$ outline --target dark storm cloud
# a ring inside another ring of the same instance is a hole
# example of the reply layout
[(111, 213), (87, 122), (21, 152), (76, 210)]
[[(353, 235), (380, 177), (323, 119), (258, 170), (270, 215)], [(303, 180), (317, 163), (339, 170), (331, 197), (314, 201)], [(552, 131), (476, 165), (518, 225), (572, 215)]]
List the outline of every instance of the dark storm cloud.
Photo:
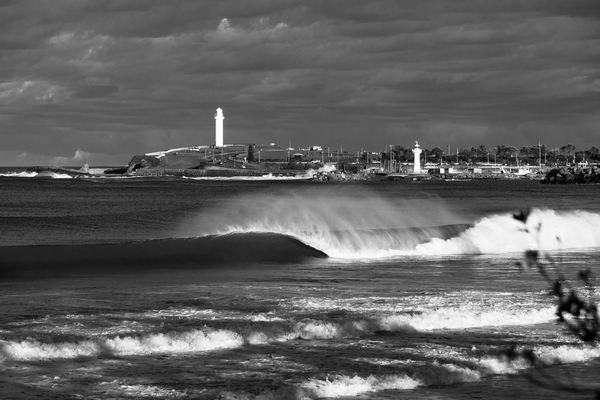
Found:
[(315, 144), (333, 147), (379, 149), (390, 143), (409, 144), (418, 139), (427, 147), (511, 144), (519, 146), (541, 141), (556, 147), (571, 141), (583, 150), (599, 144), (596, 126), (600, 121), (600, 8), (597, 1), (435, 1), (265, 0), (240, 3), (235, 1), (69, 0), (37, 1), (0, 2), (0, 129), (4, 144), (0, 157), (23, 160), (31, 153), (67, 158), (84, 155), (113, 160), (121, 156), (123, 164), (132, 154), (181, 146), (212, 143), (214, 128), (213, 114), (216, 107), (224, 108), (226, 142), (292, 142), (300, 147)]

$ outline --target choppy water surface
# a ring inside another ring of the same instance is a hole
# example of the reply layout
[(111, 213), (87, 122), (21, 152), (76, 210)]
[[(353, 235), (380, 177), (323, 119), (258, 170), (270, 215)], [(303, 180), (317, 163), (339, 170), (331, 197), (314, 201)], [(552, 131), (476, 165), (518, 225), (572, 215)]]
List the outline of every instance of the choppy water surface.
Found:
[[(534, 271), (522, 272), (515, 265), (524, 250), (536, 246), (551, 252), (569, 273), (587, 266), (597, 271), (600, 215), (597, 186), (547, 187), (531, 181), (499, 181), (329, 184), (306, 182), (226, 182), (160, 179), (42, 179), (22, 176), (0, 177), (0, 309), (0, 382), (9, 398), (113, 398), (266, 399), (501, 398), (518, 393), (524, 398), (546, 398), (555, 394), (532, 385), (515, 375), (530, 368), (524, 360), (510, 362), (501, 354), (512, 345), (533, 348), (557, 377), (563, 374), (560, 364), (580, 376), (594, 376), (598, 350), (578, 343), (554, 323), (554, 306), (545, 284)], [(510, 214), (533, 205), (530, 224), (543, 224), (538, 242), (526, 235)]]

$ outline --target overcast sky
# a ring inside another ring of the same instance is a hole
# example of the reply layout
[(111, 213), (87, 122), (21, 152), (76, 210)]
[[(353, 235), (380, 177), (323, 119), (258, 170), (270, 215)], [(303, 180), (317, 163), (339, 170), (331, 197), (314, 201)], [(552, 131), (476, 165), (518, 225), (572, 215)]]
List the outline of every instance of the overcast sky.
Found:
[(296, 148), (314, 146), (381, 151), (388, 144), (412, 145), (416, 139), (424, 148), (511, 145), (535, 145), (539, 141), (553, 148), (572, 143), (581, 151), (600, 144), (600, 0), (363, 0), (213, 0), (164, 1), (140, 0), (91, 1), (81, 0), (0, 0), (0, 165), (78, 164), (87, 161), (94, 165), (125, 165), (133, 155), (176, 147), (214, 144), (214, 114), (217, 107), (224, 109), (225, 143), (275, 143)]

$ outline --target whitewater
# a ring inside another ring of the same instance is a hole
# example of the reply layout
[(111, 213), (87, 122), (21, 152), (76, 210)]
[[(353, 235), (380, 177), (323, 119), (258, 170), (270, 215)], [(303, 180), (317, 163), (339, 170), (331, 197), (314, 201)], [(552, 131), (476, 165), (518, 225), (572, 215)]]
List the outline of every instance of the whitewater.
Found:
[[(555, 323), (555, 305), (545, 281), (535, 271), (518, 268), (524, 251), (534, 248), (551, 257), (567, 275), (575, 277), (578, 269), (589, 268), (598, 273), (600, 207), (597, 202), (599, 186), (547, 187), (531, 181), (411, 182), (333, 183), (267, 180), (227, 181), (180, 179), (48, 179), (12, 170), (0, 177), (0, 306), (0, 385), (4, 399), (46, 398), (277, 399), (334, 399), (527, 398), (582, 398), (576, 394), (559, 393), (533, 385), (521, 375), (534, 370), (526, 359), (505, 357), (508, 348), (531, 349), (540, 359), (545, 371), (558, 378), (569, 372), (583, 383), (595, 382), (600, 350), (579, 342)], [(525, 209), (531, 210), (526, 227), (512, 216)]]

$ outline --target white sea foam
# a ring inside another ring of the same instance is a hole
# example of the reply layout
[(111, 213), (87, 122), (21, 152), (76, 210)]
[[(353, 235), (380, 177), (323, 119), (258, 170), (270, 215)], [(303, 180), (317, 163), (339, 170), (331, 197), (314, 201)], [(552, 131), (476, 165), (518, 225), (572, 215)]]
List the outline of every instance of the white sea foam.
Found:
[[(416, 359), (398, 359), (392, 352), (388, 359), (372, 359), (367, 358), (355, 359), (359, 363), (372, 363), (376, 365), (393, 365), (398, 373), (385, 375), (371, 374), (361, 375), (359, 368), (355, 374), (332, 374), (325, 378), (313, 378), (273, 390), (267, 390), (255, 396), (247, 393), (223, 392), (220, 398), (243, 399), (311, 399), (353, 396), (387, 390), (407, 390), (422, 386), (441, 385), (478, 381), (489, 374), (513, 374), (532, 367), (527, 360), (520, 358), (512, 360), (502, 356), (467, 357), (463, 352), (444, 353), (444, 362), (436, 361), (436, 353), (423, 353), (421, 349), (414, 349)], [(276, 339), (289, 341), (293, 336), (291, 332), (257, 331), (243, 337), (238, 333), (226, 330), (177, 332), (87, 340), (74, 343), (45, 343), (30, 339), (19, 342), (0, 342), (0, 355), (11, 360), (28, 361), (85, 357), (95, 357), (105, 354), (121, 356), (138, 356), (158, 353), (177, 354), (241, 347), (245, 344), (267, 344)], [(326, 339), (370, 332), (378, 327), (377, 321), (351, 320), (337, 324), (332, 322), (313, 320), (299, 322), (293, 332), (301, 334), (310, 339)], [(600, 357), (600, 350), (591, 346), (571, 345), (549, 346), (535, 346), (534, 351), (544, 365), (583, 362)], [(111, 392), (127, 395), (139, 395), (164, 398), (183, 397), (187, 393), (161, 387), (136, 384), (122, 384), (118, 382), (105, 382)], [(351, 353), (346, 353), (343, 357), (352, 357)]]
[(0, 354), (5, 358), (24, 361), (31, 360), (60, 359), (68, 359), (80, 357), (94, 357), (104, 353), (121, 356), (130, 355), (141, 355), (161, 353), (187, 353), (240, 347), (244, 345), (244, 339), (237, 333), (226, 330), (203, 331), (199, 330), (184, 332), (174, 332), (151, 334), (136, 336), (119, 336), (112, 338), (103, 338), (74, 342), (44, 343), (40, 341), (30, 339), (18, 342), (0, 342)]
[[(547, 346), (537, 346), (532, 349), (541, 364), (546, 366), (564, 364), (586, 362), (600, 357), (600, 349), (587, 345), (562, 345), (557, 347)], [(506, 357), (482, 357), (484, 358), (471, 360), (480, 365), (480, 369), (487, 374), (513, 374), (525, 369), (531, 368), (530, 362), (522, 357), (518, 357), (514, 359), (510, 360)]]
[(550, 307), (541, 309), (522, 312), (516, 312), (509, 310), (469, 311), (456, 308), (437, 310), (421, 314), (413, 315), (403, 314), (385, 317), (380, 321), (381, 325), (384, 330), (392, 331), (397, 330), (403, 330), (409, 327), (418, 331), (427, 331), (439, 329), (464, 329), (487, 326), (501, 326), (530, 325), (548, 322), (555, 319), (555, 308)]
[(546, 210), (534, 209), (530, 215), (527, 224), (529, 232), (525, 232), (523, 224), (513, 218), (510, 214), (490, 216), (478, 221), (475, 225), (458, 236), (447, 240), (434, 239), (427, 243), (418, 245), (415, 249), (415, 253), (427, 255), (471, 254), (498, 254), (510, 252), (522, 252), (529, 249), (552, 250), (557, 250), (591, 248), (600, 246), (600, 232), (597, 228), (600, 224), (600, 214), (591, 212), (579, 211), (558, 212), (553, 210)]
[(224, 330), (218, 330), (210, 332), (206, 332), (195, 330), (190, 332), (176, 333), (172, 332), (165, 334), (155, 334), (139, 337), (117, 337), (113, 339), (106, 339), (104, 342), (105, 346), (114, 354), (119, 355), (134, 355), (160, 353), (182, 353), (241, 347), (244, 343), (243, 338), (235, 332)]
[(161, 399), (178, 398), (188, 398), (196, 392), (195, 390), (187, 390), (183, 391), (175, 389), (143, 384), (125, 384), (118, 380), (107, 382), (100, 382), (97, 388), (108, 395), (107, 397), (117, 396), (119, 398), (157, 398)]
[(44, 171), (42, 172), (37, 174), (37, 177), (48, 177), (54, 179), (73, 179), (73, 176), (68, 174), (49, 171)]
[(66, 359), (98, 355), (101, 350), (100, 344), (94, 341), (83, 341), (72, 343), (67, 342), (57, 343), (45, 343), (35, 340), (30, 339), (17, 342), (0, 342), (0, 354), (5, 358), (22, 361), (39, 360), (64, 358)]
[[(456, 308), (445, 308), (425, 313), (412, 315), (404, 313), (361, 318), (349, 318), (345, 320), (310, 319), (294, 322), (288, 321), (270, 321), (271, 325), (263, 326), (258, 330), (242, 323), (232, 330), (194, 330), (182, 332), (150, 333), (138, 335), (122, 335), (108, 338), (101, 336), (77, 342), (68, 342), (46, 343), (31, 339), (18, 342), (0, 342), (0, 354), (6, 358), (18, 360), (30, 360), (87, 357), (94, 357), (104, 353), (122, 356), (164, 353), (174, 354), (199, 352), (243, 347), (245, 344), (254, 345), (288, 341), (297, 338), (309, 340), (326, 340), (363, 337), (379, 331), (398, 332), (407, 332), (463, 329), (486, 326), (502, 326), (536, 324), (550, 321), (554, 318), (553, 307), (516, 313), (510, 310), (473, 311)], [(58, 325), (56, 333), (64, 333), (62, 327)], [(46, 328), (46, 334), (52, 333)], [(92, 329), (96, 335), (98, 329)]]
[(198, 309), (191, 307), (172, 307), (164, 310), (153, 310), (138, 314), (129, 313), (127, 317), (154, 318), (184, 318), (187, 320), (191, 319), (234, 320), (244, 320), (257, 322), (260, 321), (264, 322), (283, 321), (283, 319), (271, 313), (264, 313), (250, 314), (240, 311), (205, 309)]
[(477, 381), (481, 379), (481, 373), (472, 369), (449, 363), (440, 363), (436, 361), (428, 365), (420, 364), (411, 371), (405, 374), (371, 375), (364, 377), (357, 375), (351, 376), (342, 374), (327, 377), (323, 379), (310, 379), (299, 384), (280, 388), (276, 390), (267, 390), (255, 396), (248, 394), (225, 392), (221, 394), (221, 398), (228, 399), (267, 400), (278, 400), (297, 399), (308, 400), (324, 398), (336, 398), (344, 396), (358, 396), (369, 393), (387, 390), (410, 390), (421, 386), (442, 385)]
[[(221, 398), (228, 399), (263, 400), (281, 400), (293, 398), (306, 400), (324, 398), (337, 398), (345, 396), (357, 396), (387, 390), (409, 390), (424, 386), (445, 385), (479, 381), (486, 376), (493, 374), (515, 374), (521, 370), (531, 368), (529, 362), (523, 359), (508, 360), (505, 356), (497, 357), (471, 358), (458, 359), (454, 362), (441, 362), (434, 360), (430, 362), (409, 360), (398, 364), (398, 369), (404, 373), (384, 375), (337, 375), (329, 376), (323, 379), (310, 379), (299, 384), (287, 386), (274, 390), (267, 390), (255, 396), (250, 394), (226, 392), (221, 393)], [(582, 347), (573, 345), (556, 347), (542, 346), (533, 349), (545, 366), (576, 362), (583, 362), (600, 356), (600, 350), (589, 346)]]
[(5, 177), (15, 177), (26, 178), (38, 176), (36, 172), (30, 172), (24, 171), (22, 172), (12, 172), (0, 174), (0, 176)]
[(346, 396), (354, 396), (370, 392), (394, 389), (413, 389), (423, 384), (420, 381), (409, 377), (405, 375), (369, 376), (365, 378), (354, 376), (353, 377), (341, 375), (331, 379), (319, 380), (309, 380), (300, 386), (315, 396), (310, 398), (319, 398), (326, 397), (326, 398)]
[[(43, 322), (29, 328), (46, 336), (75, 334), (89, 339), (75, 343), (44, 343), (33, 340), (0, 343), (0, 353), (11, 359), (34, 359), (71, 358), (83, 356), (95, 356), (103, 352), (120, 355), (136, 355), (160, 353), (180, 353), (204, 351), (286, 341), (298, 338), (309, 340), (325, 340), (363, 337), (378, 332), (425, 332), (439, 330), (458, 330), (490, 326), (505, 326), (528, 325), (550, 322), (555, 319), (555, 307), (537, 307), (533, 304), (524, 308), (509, 302), (495, 302), (492, 308), (480, 304), (475, 299), (464, 304), (445, 301), (441, 303), (433, 299), (427, 302), (414, 299), (422, 306), (418, 309), (405, 310), (396, 303), (382, 309), (350, 303), (334, 304), (323, 301), (294, 301), (288, 306), (303, 316), (308, 311), (316, 316), (320, 310), (342, 310), (354, 314), (345, 318), (303, 318), (297, 321), (292, 316), (285, 318), (276, 315), (196, 309), (191, 307), (171, 308), (132, 314), (122, 314), (119, 318), (134, 319), (134, 322), (122, 323), (116, 326), (99, 326), (94, 322), (91, 327), (81, 318), (74, 324), (68, 314), (66, 323), (61, 320), (54, 322), (45, 318)], [(152, 324), (142, 322), (148, 318), (153, 320), (179, 318), (224, 321), (232, 321), (229, 330), (194, 330), (183, 332), (149, 333), (153, 328)]]

